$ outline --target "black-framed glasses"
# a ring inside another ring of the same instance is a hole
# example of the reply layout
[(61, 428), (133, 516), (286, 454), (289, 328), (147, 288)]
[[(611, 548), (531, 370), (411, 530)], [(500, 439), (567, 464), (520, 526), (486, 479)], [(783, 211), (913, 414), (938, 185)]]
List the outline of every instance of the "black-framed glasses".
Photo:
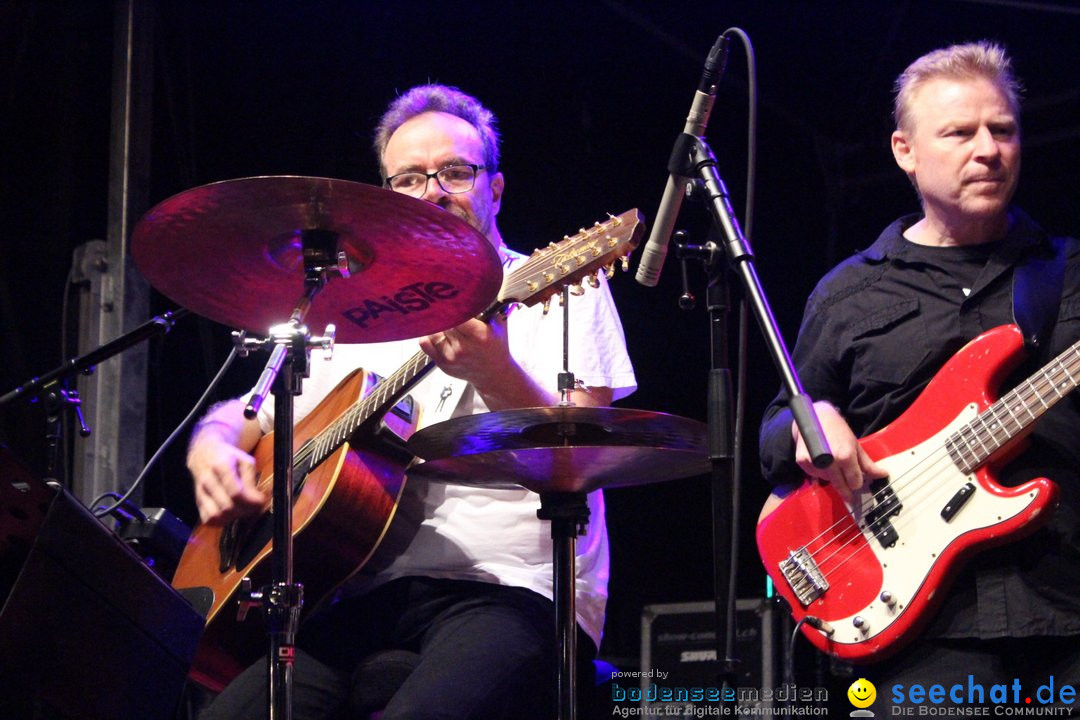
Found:
[(412, 171), (400, 173), (387, 178), (385, 183), (388, 188), (396, 192), (418, 197), (423, 195), (431, 178), (435, 178), (441, 188), (446, 192), (452, 194), (457, 194), (470, 191), (474, 186), (477, 173), (485, 169), (484, 165), (470, 164), (454, 164), (443, 168), (435, 172), (427, 173)]

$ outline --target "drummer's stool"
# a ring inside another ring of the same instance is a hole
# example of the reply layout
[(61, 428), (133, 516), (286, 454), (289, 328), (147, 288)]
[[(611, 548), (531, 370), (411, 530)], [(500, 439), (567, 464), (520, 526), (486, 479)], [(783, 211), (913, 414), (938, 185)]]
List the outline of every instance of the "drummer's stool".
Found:
[[(360, 713), (359, 717), (377, 720), (383, 708), (402, 685), (419, 662), (419, 655), (411, 651), (399, 650), (385, 650), (373, 654), (364, 659), (353, 673), (350, 705), (355, 712)], [(594, 661), (595, 679), (595, 689), (609, 688), (616, 669), (611, 663), (598, 659)], [(583, 707), (592, 707), (594, 700), (587, 691), (578, 703)]]

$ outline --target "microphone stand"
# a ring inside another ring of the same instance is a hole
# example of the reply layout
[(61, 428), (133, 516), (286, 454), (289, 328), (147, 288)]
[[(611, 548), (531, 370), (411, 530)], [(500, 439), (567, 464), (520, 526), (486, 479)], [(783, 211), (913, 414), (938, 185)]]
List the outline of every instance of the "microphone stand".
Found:
[(708, 389), (708, 441), (713, 501), (714, 586), (716, 598), (716, 630), (718, 674), (726, 698), (728, 689), (735, 686), (738, 661), (735, 657), (735, 609), (731, 589), (733, 508), (739, 480), (733, 470), (734, 431), (732, 423), (730, 370), (727, 365), (727, 317), (730, 307), (721, 259), (725, 257), (738, 275), (790, 399), (789, 404), (800, 432), (805, 439), (815, 467), (827, 467), (833, 460), (810, 399), (805, 395), (764, 294), (753, 265), (753, 255), (731, 209), (727, 190), (716, 168), (716, 158), (703, 138), (684, 132), (676, 141), (669, 169), (682, 177), (699, 178), (703, 189), (703, 199), (712, 214), (715, 225), (722, 238), (722, 248), (711, 241), (702, 246), (680, 246), (680, 257), (702, 259), (708, 276), (707, 297), (709, 317), (711, 362)]
[(84, 355), (66, 360), (59, 366), (39, 377), (34, 378), (0, 397), (0, 407), (19, 398), (43, 398), (46, 409), (47, 468), (44, 481), (57, 481), (62, 487), (70, 487), (66, 478), (57, 477), (62, 464), (60, 458), (63, 436), (63, 422), (62, 411), (66, 408), (74, 412), (80, 426), (80, 435), (87, 438), (91, 432), (82, 413), (81, 402), (77, 390), (71, 389), (70, 382), (75, 375), (92, 373), (98, 364), (149, 338), (167, 333), (174, 325), (176, 320), (189, 312), (181, 308), (153, 318), (115, 339)]

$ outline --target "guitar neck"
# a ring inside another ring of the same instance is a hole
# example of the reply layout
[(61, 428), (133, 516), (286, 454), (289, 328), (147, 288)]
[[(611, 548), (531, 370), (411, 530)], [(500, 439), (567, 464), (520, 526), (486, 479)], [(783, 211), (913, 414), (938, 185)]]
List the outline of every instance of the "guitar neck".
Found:
[(1047, 411), (1077, 387), (1080, 377), (1080, 340), (1043, 368), (1022, 382), (950, 437), (945, 445), (954, 461), (964, 472), (969, 473), (984, 463), (998, 450), (1022, 434)]
[(380, 417), (397, 402), (433, 368), (434, 364), (423, 351), (417, 353), (390, 376), (380, 381), (370, 393), (356, 402), (338, 418), (309, 442), (309, 451), (311, 455), (311, 466), (319, 464), (344, 443), (371, 418)]
[[(486, 321), (510, 303), (529, 305), (546, 302), (564, 286), (570, 286), (587, 278), (593, 287), (599, 287), (599, 281), (591, 274), (605, 267), (611, 276), (615, 259), (622, 256), (625, 271), (627, 255), (637, 246), (644, 231), (644, 220), (635, 208), (589, 228), (536, 251), (517, 266), (505, 279), (498, 299), (478, 317)], [(297, 454), (296, 461), (306, 461), (311, 468), (323, 461), (366, 423), (375, 418), (380, 418), (429, 372), (434, 365), (424, 352), (419, 352), (392, 375), (380, 381), (370, 394), (360, 399), (324, 430), (309, 440)]]
[[(375, 418), (381, 417), (427, 374), (434, 366), (434, 362), (421, 350), (415, 354), (395, 372), (378, 383), (370, 393), (356, 402), (337, 419), (310, 441), (311, 466), (319, 464), (345, 442), (366, 423)], [(478, 317), (486, 321), (503, 307), (501, 302), (491, 306)]]

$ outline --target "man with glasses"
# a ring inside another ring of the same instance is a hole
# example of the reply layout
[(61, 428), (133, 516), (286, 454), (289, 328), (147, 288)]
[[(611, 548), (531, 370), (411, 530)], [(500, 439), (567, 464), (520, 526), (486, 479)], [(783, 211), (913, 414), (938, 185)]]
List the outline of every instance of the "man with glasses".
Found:
[[(366, 701), (353, 699), (353, 675), (375, 652), (397, 650), (412, 652), (416, 666), (383, 711), (382, 718), (549, 718), (554, 715), (555, 625), (552, 597), (552, 548), (548, 523), (537, 518), (539, 496), (527, 490), (501, 490), (409, 480), (393, 524), (409, 528), (409, 537), (376, 568), (349, 582), (339, 601), (309, 618), (298, 633), (293, 710), (297, 720), (355, 717)], [(421, 408), (421, 427), (451, 417), (498, 410), (557, 405), (557, 376), (562, 367), (562, 312), (546, 314), (536, 305), (484, 322), (475, 319), (423, 339), (337, 347), (330, 363), (316, 362), (295, 407), (297, 422), (357, 366), (387, 377), (421, 348), (438, 366), (410, 393)], [(505, 246), (496, 223), (505, 184), (499, 165), (499, 141), (493, 114), (472, 97), (447, 86), (429, 85), (412, 89), (393, 102), (376, 129), (375, 147), (387, 188), (429, 201), (463, 219), (489, 239), (509, 271), (525, 257)], [(196, 428), (187, 457), (202, 521), (225, 522), (263, 510), (267, 499), (255, 488), (251, 451), (262, 435), (272, 430), (272, 403), (265, 404), (257, 421), (244, 421), (242, 399), (217, 405)], [(584, 385), (571, 398), (579, 406), (603, 406), (632, 392), (636, 385), (617, 314), (606, 284), (572, 299), (569, 335), (574, 374)], [(577, 541), (577, 605), (581, 655), (588, 659), (599, 644), (606, 600), (608, 557), (602, 495), (591, 494), (588, 532)], [(265, 711), (265, 663), (258, 663), (240, 675), (204, 713), (202, 718), (262, 718)]]

